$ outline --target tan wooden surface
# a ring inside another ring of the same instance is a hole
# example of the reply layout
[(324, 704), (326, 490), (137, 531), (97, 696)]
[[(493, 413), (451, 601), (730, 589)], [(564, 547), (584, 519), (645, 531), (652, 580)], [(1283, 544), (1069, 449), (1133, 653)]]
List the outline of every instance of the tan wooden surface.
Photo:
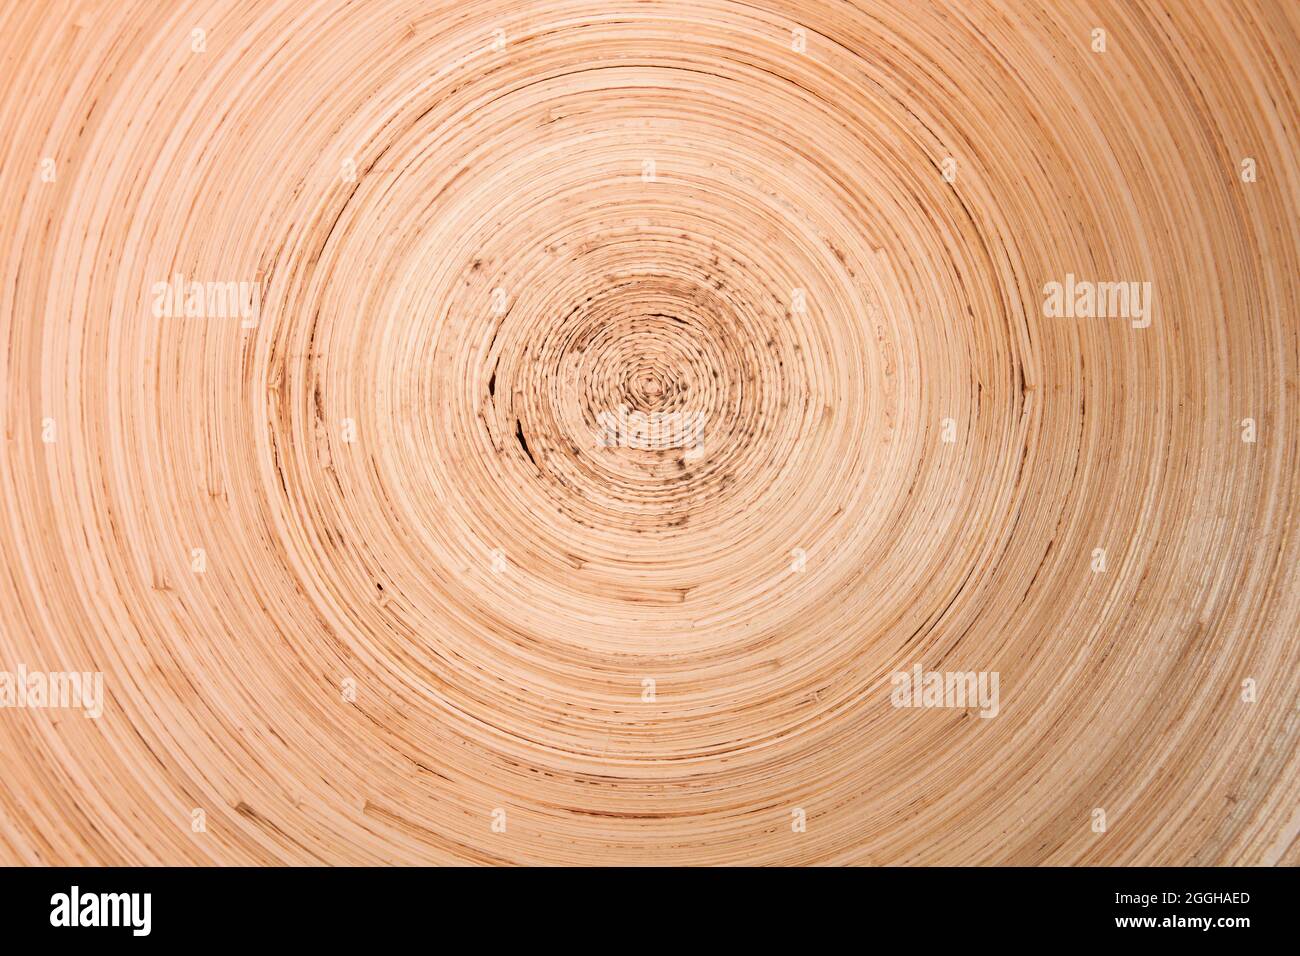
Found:
[[(1300, 860), (1297, 315), (1300, 308), (1300, 13), (1282, 0), (1106, 2), (420, 0), (4, 3), (0, 7), (0, 559), (0, 670), (102, 671), (105, 701), (98, 720), (69, 709), (0, 708), (0, 863), (1293, 864)], [(891, 674), (926, 669), (1000, 674), (1000, 712), (891, 706)], [(1044, 285), (1068, 279), (1151, 283), (1150, 322), (1044, 315)], [(597, 416), (622, 406), (644, 415), (703, 414), (702, 448), (599, 446)], [(257, 316), (156, 314), (156, 283), (245, 283), (257, 290)]]

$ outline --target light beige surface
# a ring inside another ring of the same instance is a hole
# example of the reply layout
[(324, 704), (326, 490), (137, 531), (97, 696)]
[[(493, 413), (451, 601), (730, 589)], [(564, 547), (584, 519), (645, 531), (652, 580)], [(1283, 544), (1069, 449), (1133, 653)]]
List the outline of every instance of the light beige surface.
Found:
[[(107, 701), (98, 721), (69, 710), (0, 709), (0, 863), (763, 863), (1259, 864), (1298, 861), (1300, 600), (1297, 588), (1300, 17), (1283, 1), (1181, 3), (655, 2), (3, 2), (0, 15), (0, 323), (4, 437), (0, 452), (0, 668), (103, 671)], [(1000, 673), (1001, 713), (891, 707), (890, 673), (915, 666)], [(595, 445), (596, 414), (618, 407), (706, 413), (704, 455)], [(1067, 277), (1152, 282), (1153, 323), (1044, 317), (1042, 287)], [(151, 289), (179, 272), (191, 280), (258, 283), (257, 327), (229, 318), (155, 317)]]

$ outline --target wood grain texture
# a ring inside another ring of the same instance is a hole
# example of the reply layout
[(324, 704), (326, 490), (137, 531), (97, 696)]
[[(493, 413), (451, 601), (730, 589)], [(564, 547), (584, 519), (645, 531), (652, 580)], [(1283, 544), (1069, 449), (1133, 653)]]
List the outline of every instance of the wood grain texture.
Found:
[[(102, 671), (103, 716), (30, 706), (0, 708), (0, 864), (1293, 864), (1300, 862), (1299, 553), (1300, 12), (1283, 0), (1175, 2), (704, 0), (595, 4), (564, 0), (117, 0), (97, 3), (0, 1), (0, 415), (0, 670)], [(914, 668), (1000, 674), (1000, 712), (892, 706), (891, 675)], [(1150, 283), (1149, 322), (1045, 315), (1045, 286), (1068, 280)], [(599, 415), (621, 407), (643, 415), (702, 414), (702, 449), (597, 442)], [(245, 283), (239, 310), (159, 304), (158, 283)]]

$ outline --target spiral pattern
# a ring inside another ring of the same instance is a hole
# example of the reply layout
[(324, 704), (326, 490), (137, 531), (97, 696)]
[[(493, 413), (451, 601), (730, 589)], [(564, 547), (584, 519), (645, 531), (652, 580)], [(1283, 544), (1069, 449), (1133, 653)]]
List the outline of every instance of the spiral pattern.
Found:
[[(1300, 16), (1282, 0), (1139, 3), (655, 0), (610, 7), (567, 0), (221, 0), (5, 5), (0, 74), (4, 420), (0, 667), (103, 672), (103, 717), (27, 707), (0, 709), (0, 747), (15, 763), (0, 788), (0, 862), (79, 864), (937, 864), (1252, 864), (1300, 862), (1298, 412)], [(897, 707), (893, 674), (1000, 674), (1000, 707)], [(1150, 283), (1145, 316), (1048, 315), (1046, 288), (1075, 281)]]

